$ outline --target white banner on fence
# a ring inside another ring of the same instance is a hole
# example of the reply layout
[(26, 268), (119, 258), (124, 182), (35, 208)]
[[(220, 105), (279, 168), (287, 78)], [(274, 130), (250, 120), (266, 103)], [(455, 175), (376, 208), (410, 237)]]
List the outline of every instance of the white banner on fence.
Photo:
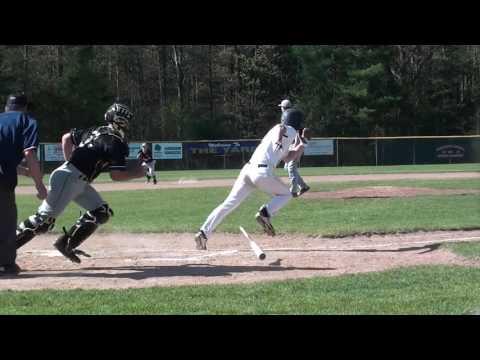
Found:
[(44, 144), (44, 157), (45, 161), (49, 162), (52, 161), (64, 161), (64, 158), (61, 144)]
[(183, 159), (182, 143), (152, 143), (153, 153), (153, 159)]
[(129, 154), (128, 159), (136, 159), (137, 157), (137, 155), (141, 148), (142, 143), (129, 143)]
[(325, 140), (313, 140), (309, 141), (307, 147), (306, 145), (304, 155), (308, 156), (323, 155), (334, 155), (334, 140), (332, 139), (329, 139)]

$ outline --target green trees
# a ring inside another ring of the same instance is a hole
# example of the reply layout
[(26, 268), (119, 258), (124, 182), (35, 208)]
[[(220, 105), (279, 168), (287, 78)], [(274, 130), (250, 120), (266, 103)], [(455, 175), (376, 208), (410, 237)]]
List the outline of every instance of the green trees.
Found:
[(471, 46), (409, 45), (365, 46), (329, 46), (295, 46), (295, 51), (302, 63), (304, 90), (300, 98), (308, 112), (312, 123), (324, 134), (330, 136), (362, 136), (385, 135), (393, 136), (412, 135), (455, 135), (473, 132), (478, 122), (478, 50)]
[(277, 105), (282, 98), (288, 97), (306, 112), (309, 127), (313, 127), (317, 136), (432, 135), (467, 134), (480, 133), (480, 54), (478, 45), (321, 45), (299, 46), (275, 45), (117, 45), (109, 46), (20, 45), (16, 46), (0, 46), (0, 95), (4, 98), (11, 91), (24, 90), (34, 105), (33, 113), (40, 119), (42, 141), (58, 141), (62, 133), (73, 127), (91, 126), (101, 122), (105, 108), (117, 98), (129, 103), (136, 115), (131, 138), (167, 140), (181, 139), (258, 138), (280, 118)]

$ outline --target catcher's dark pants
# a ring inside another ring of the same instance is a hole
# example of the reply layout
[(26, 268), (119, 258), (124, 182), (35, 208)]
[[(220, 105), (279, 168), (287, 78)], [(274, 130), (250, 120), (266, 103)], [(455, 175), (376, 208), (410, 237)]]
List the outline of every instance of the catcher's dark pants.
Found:
[(17, 215), (17, 209), (15, 201), (15, 192), (12, 190), (2, 190), (0, 187), (0, 207), (1, 211), (0, 218), (0, 266), (5, 265), (14, 264), (16, 259), (16, 237)]

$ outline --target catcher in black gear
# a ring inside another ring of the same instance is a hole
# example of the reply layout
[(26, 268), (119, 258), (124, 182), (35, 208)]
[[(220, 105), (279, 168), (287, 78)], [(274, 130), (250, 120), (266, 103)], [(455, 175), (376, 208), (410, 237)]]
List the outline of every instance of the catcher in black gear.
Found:
[(113, 211), (91, 184), (101, 172), (109, 171), (112, 180), (121, 181), (142, 177), (143, 169), (138, 160), (127, 164), (126, 159), (129, 153), (127, 134), (133, 114), (126, 105), (115, 103), (110, 106), (105, 114), (105, 125), (85, 130), (75, 128), (62, 137), (62, 147), (66, 162), (52, 172), (50, 179), (50, 189), (47, 199), (41, 204), (36, 213), (19, 224), (16, 235), (17, 249), (26, 244), (36, 236), (52, 229), (56, 219), (72, 201), (87, 210), (68, 231), (64, 227), (64, 232), (54, 244), (55, 248), (72, 262), (81, 263), (79, 255), (89, 256), (77, 248), (95, 232), (99, 225), (106, 223), (113, 214)]

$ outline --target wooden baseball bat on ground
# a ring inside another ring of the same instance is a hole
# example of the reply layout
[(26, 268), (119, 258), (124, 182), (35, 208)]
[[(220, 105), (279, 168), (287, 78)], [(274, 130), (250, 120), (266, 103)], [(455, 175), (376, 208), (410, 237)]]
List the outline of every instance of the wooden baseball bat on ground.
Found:
[(241, 225), (239, 228), (243, 234), (247, 239), (251, 248), (255, 254), (257, 258), (261, 260), (265, 260), (266, 256), (266, 255), (263, 251), (249, 235), (244, 229)]

